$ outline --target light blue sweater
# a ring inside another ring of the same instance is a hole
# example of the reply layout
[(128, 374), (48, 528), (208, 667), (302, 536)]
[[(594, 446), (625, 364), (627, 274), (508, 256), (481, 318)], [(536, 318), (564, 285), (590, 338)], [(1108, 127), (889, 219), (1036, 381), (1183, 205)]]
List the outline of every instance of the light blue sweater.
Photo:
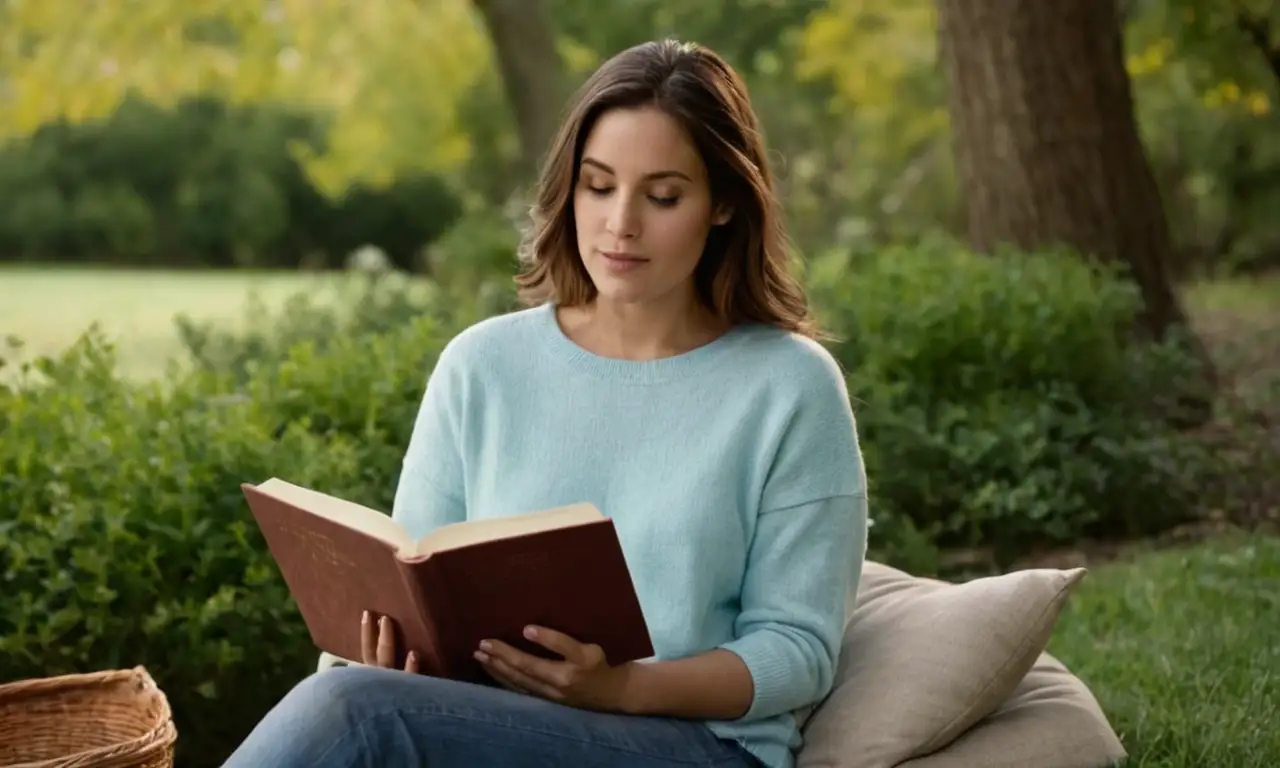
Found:
[(842, 375), (830, 353), (812, 341), (767, 326), (742, 326), (696, 350), (675, 357), (643, 362), (605, 358), (589, 353), (564, 335), (549, 304), (487, 319), (461, 332), (445, 347), (432, 373), (406, 454), (392, 514), (415, 537), (450, 521), (515, 514), (583, 501), (592, 502), (615, 522), (659, 659), (674, 659), (723, 647), (741, 656), (755, 681), (751, 709), (739, 720), (708, 722), (715, 734), (739, 742), (773, 768), (790, 768), (801, 740), (795, 711), (814, 703), (830, 690), (842, 635), (846, 595), (856, 588), (866, 547), (865, 478), (851, 409)]

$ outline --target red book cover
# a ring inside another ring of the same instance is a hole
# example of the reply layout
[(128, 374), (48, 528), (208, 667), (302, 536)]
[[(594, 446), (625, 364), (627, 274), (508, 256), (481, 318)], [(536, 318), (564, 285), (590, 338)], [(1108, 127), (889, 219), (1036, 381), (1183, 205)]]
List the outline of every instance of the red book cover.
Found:
[(499, 639), (533, 654), (554, 658), (551, 652), (522, 638), (525, 625), (536, 624), (563, 632), (581, 642), (601, 645), (611, 665), (653, 656), (650, 636), (613, 523), (591, 504), (579, 504), (509, 517), (469, 521), (445, 526), (416, 541), (385, 513), (275, 478), (260, 484), (241, 484), (246, 499), (317, 648), (353, 662), (361, 659), (361, 617), (364, 611), (391, 617), (397, 628), (397, 663), (402, 669), (406, 653), (415, 651), (423, 674), (484, 683), (489, 679), (472, 656), (481, 639)]

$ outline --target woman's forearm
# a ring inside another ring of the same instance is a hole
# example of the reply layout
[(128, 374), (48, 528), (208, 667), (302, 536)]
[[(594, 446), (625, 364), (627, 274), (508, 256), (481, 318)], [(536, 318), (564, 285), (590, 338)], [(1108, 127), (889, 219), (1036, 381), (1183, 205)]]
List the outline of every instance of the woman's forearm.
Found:
[(738, 655), (728, 650), (717, 649), (699, 655), (677, 660), (633, 663), (628, 665), (620, 708), (628, 714), (718, 720), (732, 720), (743, 716), (750, 708), (754, 694), (754, 685), (749, 669)]

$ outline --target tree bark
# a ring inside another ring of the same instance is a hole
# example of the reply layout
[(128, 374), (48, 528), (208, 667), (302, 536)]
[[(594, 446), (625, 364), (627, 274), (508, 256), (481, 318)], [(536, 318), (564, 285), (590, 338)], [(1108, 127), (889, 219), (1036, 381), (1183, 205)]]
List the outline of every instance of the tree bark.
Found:
[(526, 179), (534, 172), (553, 138), (566, 94), (566, 76), (563, 63), (556, 49), (554, 33), (542, 0), (474, 0), (474, 4), (482, 16), (494, 47), (507, 98), (517, 123), (521, 153), (520, 172)]
[(967, 234), (974, 248), (985, 252), (1005, 243), (1026, 249), (1058, 245), (1070, 246), (1090, 258), (1130, 261), (1146, 303), (1144, 324), (1158, 335), (1185, 318), (1164, 267), (1173, 247), (1160, 195), (1137, 132), (1114, 0), (1079, 0), (1057, 3), (1034, 0), (939, 0), (940, 49), (948, 81), (957, 168), (965, 197)]
[[(937, 0), (940, 58), (947, 77), (956, 166), (964, 198), (967, 235), (972, 247), (984, 253), (1006, 244), (1024, 250), (1065, 245), (1088, 259), (1127, 263), (1144, 299), (1138, 329), (1158, 339), (1188, 322), (1167, 269), (1174, 247), (1162, 199), (1138, 132), (1115, 0)], [(1205, 387), (1197, 396), (1199, 418), (1205, 416), (1214, 377), (1203, 346), (1193, 338), (1194, 351), (1206, 365)]]

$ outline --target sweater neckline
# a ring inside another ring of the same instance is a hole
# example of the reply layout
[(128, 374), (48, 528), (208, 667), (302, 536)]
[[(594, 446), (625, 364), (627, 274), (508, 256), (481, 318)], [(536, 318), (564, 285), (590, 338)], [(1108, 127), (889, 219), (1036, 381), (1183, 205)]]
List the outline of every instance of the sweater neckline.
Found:
[(630, 360), (599, 355), (581, 346), (567, 335), (558, 320), (556, 302), (546, 302), (538, 308), (540, 336), (549, 343), (554, 354), (572, 368), (599, 378), (624, 383), (641, 384), (660, 383), (694, 375), (712, 366), (744, 333), (746, 326), (735, 325), (713, 340), (688, 351), (676, 355), (648, 360)]

